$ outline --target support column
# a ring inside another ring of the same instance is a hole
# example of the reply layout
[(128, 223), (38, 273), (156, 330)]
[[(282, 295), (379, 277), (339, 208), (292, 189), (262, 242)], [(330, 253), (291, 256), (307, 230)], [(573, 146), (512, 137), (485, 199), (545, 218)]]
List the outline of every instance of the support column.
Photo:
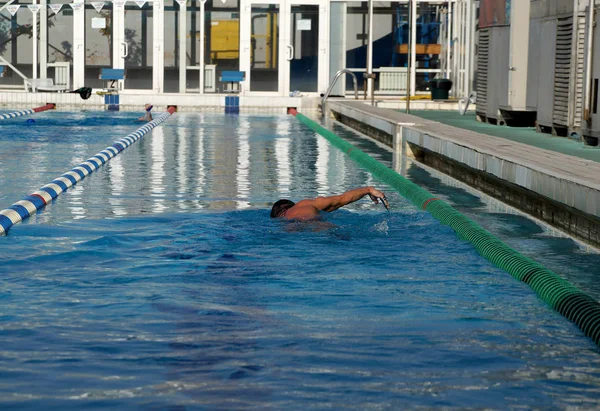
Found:
[(178, 34), (179, 38), (179, 93), (186, 93), (187, 86), (187, 43), (186, 39), (187, 31), (187, 9), (186, 0), (177, 0), (179, 7), (179, 17), (178, 15), (179, 30)]
[(36, 0), (33, 0), (33, 4), (29, 8), (32, 13), (32, 31), (33, 35), (32, 44), (32, 78), (37, 80), (38, 76), (38, 27), (37, 23), (38, 19), (38, 14), (40, 6), (36, 4)]
[(200, 94), (204, 94), (205, 89), (204, 85), (205, 75), (205, 20), (205, 6), (206, 0), (201, 0), (200, 5), (200, 23), (199, 32), (200, 46), (199, 67), (200, 65), (199, 74), (199, 89)]
[[(318, 75), (318, 86), (317, 91), (325, 91), (329, 84), (329, 77), (330, 51), (330, 14), (329, 10), (332, 4), (329, 2), (325, 2), (319, 6), (319, 32), (318, 45), (319, 55), (318, 62), (319, 60)], [(343, 18), (340, 14), (339, 17), (345, 20), (345, 15)], [(345, 57), (344, 59), (344, 66), (345, 64)]]
[(409, 58), (411, 59), (410, 76), (410, 84), (411, 96), (414, 96), (416, 92), (416, 51), (417, 29), (417, 20), (419, 13), (418, 5), (417, 0), (410, 0), (412, 3), (412, 18), (410, 23), (411, 37), (411, 44), (410, 48), (411, 52)]
[(371, 96), (372, 91), (373, 87), (373, 81), (370, 75), (372, 74), (373, 66), (372, 62), (373, 58), (373, 0), (368, 0), (368, 31), (367, 54), (367, 64), (366, 71), (369, 76), (367, 82), (367, 95)]
[(466, 34), (465, 39), (465, 73), (464, 78), (465, 88), (465, 98), (468, 98), (470, 93), (471, 87), (471, 72), (472, 58), (471, 54), (472, 32), (471, 28), (472, 24), (472, 13), (471, 15), (472, 7), (472, 0), (467, 0), (465, 5), (466, 9), (465, 22), (464, 21)]
[(451, 50), (452, 42), (451, 38), (452, 24), (452, 20), (453, 16), (452, 11), (452, 4), (448, 2), (447, 15), (446, 33), (447, 37), (446, 58), (446, 70), (445, 77), (449, 80), (451, 77)]
[[(331, 11), (331, 15), (336, 17), (331, 20), (330, 29), (331, 40), (329, 50), (329, 65), (328, 76), (324, 84), (324, 89), (320, 83), (319, 91), (326, 90), (329, 84), (333, 79), (338, 70), (346, 68), (346, 27), (347, 15), (346, 17), (347, 6), (346, 2), (330, 2)], [(338, 79), (338, 80), (331, 92), (334, 95), (345, 95), (346, 85), (346, 73)]]
[(83, 0), (77, 0), (72, 6), (73, 8), (73, 88), (76, 89), (85, 86), (85, 9)]
[(124, 60), (124, 56), (128, 46), (125, 44), (124, 33), (124, 11), (125, 1), (121, 0), (113, 1), (112, 24), (112, 38), (113, 42), (112, 46), (113, 50), (113, 68), (118, 69), (122, 69), (125, 67)]
[(48, 19), (48, 11), (47, 0), (41, 0), (40, 3), (41, 7), (40, 12), (40, 43), (39, 58), (40, 74), (40, 78), (47, 78), (47, 59), (48, 29), (47, 25)]
[(251, 16), (251, 6), (248, 0), (240, 0), (240, 44), (239, 63), (240, 71), (245, 71), (246, 75), (245, 80), (240, 84), (242, 96), (250, 90), (250, 79), (251, 75), (250, 70), (250, 58), (251, 50), (250, 52), (251, 44), (250, 34), (251, 26), (250, 28)]
[(157, 93), (163, 93), (164, 89), (164, 9), (162, 0), (153, 2), (153, 43), (154, 47), (153, 60), (153, 90)]

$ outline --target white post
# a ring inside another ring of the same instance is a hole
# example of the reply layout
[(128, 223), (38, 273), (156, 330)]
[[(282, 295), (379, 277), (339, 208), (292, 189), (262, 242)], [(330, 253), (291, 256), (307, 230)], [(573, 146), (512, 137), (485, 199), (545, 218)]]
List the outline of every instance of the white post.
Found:
[(73, 12), (73, 88), (76, 89), (85, 86), (85, 8), (83, 0), (78, 0), (74, 3)]
[(457, 39), (457, 34), (459, 30), (458, 20), (458, 16), (459, 12), (457, 3), (453, 3), (453, 20), (452, 27), (453, 25), (452, 36), (452, 48), (453, 46), (452, 55), (452, 74), (451, 78), (455, 86), (453, 87), (454, 91), (454, 96), (457, 96), (457, 92), (458, 86), (457, 82), (458, 76), (458, 60), (459, 60), (457, 55), (460, 51), (459, 46)]
[(47, 54), (48, 34), (47, 25), (48, 15), (48, 11), (47, 0), (40, 0), (41, 7), (40, 12), (40, 48), (39, 56), (40, 74), (40, 78), (47, 78)]
[(466, 0), (461, 0), (460, 29), (460, 49), (461, 53), (460, 64), (461, 64), (460, 81), (461, 88), (460, 89), (461, 94), (464, 96), (465, 85), (464, 82), (464, 73), (466, 66), (465, 39), (466, 38), (465, 34), (465, 24)]
[(454, 54), (456, 62), (455, 83), (455, 93), (456, 97), (460, 97), (462, 90), (462, 79), (461, 75), (462, 59), (462, 32), (463, 28), (461, 22), (462, 24), (462, 2), (459, 0), (455, 4), (455, 15), (456, 27), (454, 40)]
[(127, 45), (125, 44), (124, 31), (124, 21), (125, 17), (124, 14), (125, 0), (113, 1), (112, 22), (113, 62), (113, 68), (117, 69), (121, 69), (125, 68), (124, 57), (127, 50)]
[(452, 10), (452, 3), (448, 2), (447, 15), (446, 33), (447, 37), (446, 58), (446, 78), (451, 79), (451, 64), (450, 60), (451, 52), (451, 45), (452, 17), (453, 17)]
[(250, 24), (251, 20), (251, 7), (249, 1), (241, 0), (240, 3), (240, 27), (239, 31), (240, 35), (240, 44), (239, 63), (240, 71), (244, 71), (246, 73), (244, 81), (240, 83), (241, 90), (241, 94), (245, 94), (249, 91), (250, 79), (251, 75), (250, 68), (250, 54), (251, 40), (250, 36), (251, 26)]
[(591, 90), (593, 62), (594, 37), (595, 13), (595, 0), (589, 0), (587, 20), (588, 19), (587, 30), (586, 59), (585, 91), (585, 98), (584, 119), (591, 125), (591, 104), (592, 106)]
[(367, 83), (367, 95), (370, 96), (372, 92), (373, 88), (373, 83), (370, 77), (372, 73), (373, 69), (372, 59), (373, 61), (373, 44), (372, 46), (373, 40), (373, 0), (368, 0), (368, 33), (367, 56), (367, 64), (366, 71), (369, 76)]
[(200, 67), (199, 72), (199, 84), (200, 94), (204, 94), (205, 89), (204, 85), (205, 77), (205, 6), (206, 0), (202, 0), (200, 6), (200, 25), (199, 36), (200, 40), (199, 55), (200, 53), (199, 64)]
[(186, 39), (187, 33), (187, 6), (185, 0), (178, 0), (179, 8), (179, 17), (178, 15), (179, 30), (179, 93), (186, 93), (187, 85), (187, 43)]
[(465, 29), (466, 33), (465, 48), (465, 74), (464, 78), (465, 86), (465, 98), (469, 97), (471, 87), (471, 83), (470, 78), (472, 61), (471, 50), (471, 44), (473, 40), (471, 27), (472, 25), (472, 13), (471, 15), (472, 8), (471, 4), (472, 0), (466, 0), (466, 6)]
[[(33, 15), (32, 17), (33, 19), (32, 28), (33, 36), (32, 67), (33, 72), (32, 75), (33, 80), (38, 78), (38, 38), (37, 15), (37, 11), (31, 10)], [(36, 4), (37, 0), (33, 0), (33, 4)]]
[(416, 52), (417, 30), (417, 23), (419, 12), (417, 0), (409, 0), (412, 1), (412, 18), (410, 24), (411, 35), (410, 54), (409, 58), (411, 59), (410, 76), (410, 88), (411, 92), (410, 94), (414, 96), (416, 93)]
[[(330, 13), (329, 11), (331, 6), (329, 2), (325, 2), (319, 6), (319, 32), (318, 47), (319, 51), (318, 64), (318, 91), (327, 89), (329, 83), (328, 82), (330, 59)], [(345, 20), (345, 16), (341, 15), (340, 19)], [(345, 60), (342, 66), (345, 69)]]
[(157, 93), (162, 93), (164, 90), (164, 9), (162, 1), (163, 0), (153, 1), (153, 42), (154, 46), (153, 61), (153, 90)]

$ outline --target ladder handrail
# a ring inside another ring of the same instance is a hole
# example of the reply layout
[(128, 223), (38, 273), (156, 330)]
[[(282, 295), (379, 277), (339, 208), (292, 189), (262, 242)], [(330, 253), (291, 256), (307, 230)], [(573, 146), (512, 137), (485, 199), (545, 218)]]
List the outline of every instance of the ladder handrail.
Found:
[[(474, 91), (472, 91), (467, 99), (460, 99), (458, 102), (458, 108), (460, 115), (465, 115), (468, 109), (470, 104), (476, 104), (476, 99), (477, 93)], [(464, 103), (464, 108), (463, 106)]]
[(333, 87), (340, 76), (345, 73), (352, 76), (353, 80), (355, 99), (358, 100), (358, 93), (357, 78), (355, 74), (351, 70), (347, 69), (340, 69), (335, 75), (328, 88), (323, 96), (321, 105), (324, 109), (325, 102), (331, 91), (332, 91)]

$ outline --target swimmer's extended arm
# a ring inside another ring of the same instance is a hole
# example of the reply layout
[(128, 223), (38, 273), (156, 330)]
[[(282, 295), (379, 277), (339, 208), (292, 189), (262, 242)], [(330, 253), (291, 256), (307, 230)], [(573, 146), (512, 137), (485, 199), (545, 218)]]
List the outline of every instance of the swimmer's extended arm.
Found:
[(312, 206), (321, 211), (331, 212), (336, 210), (341, 207), (359, 200), (368, 194), (372, 201), (376, 204), (378, 203), (378, 199), (385, 201), (385, 194), (371, 186), (350, 190), (342, 194), (328, 197), (319, 197), (314, 199), (301, 201), (295, 206)]

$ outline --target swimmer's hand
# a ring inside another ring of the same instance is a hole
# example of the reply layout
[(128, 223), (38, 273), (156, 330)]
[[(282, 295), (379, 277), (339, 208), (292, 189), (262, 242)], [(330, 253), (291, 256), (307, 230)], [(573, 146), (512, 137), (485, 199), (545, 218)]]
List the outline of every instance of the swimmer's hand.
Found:
[(387, 210), (389, 210), (389, 204), (386, 196), (383, 192), (376, 189), (372, 188), (370, 194), (369, 192), (369, 196), (374, 203), (377, 204), (380, 202), (384, 205)]

